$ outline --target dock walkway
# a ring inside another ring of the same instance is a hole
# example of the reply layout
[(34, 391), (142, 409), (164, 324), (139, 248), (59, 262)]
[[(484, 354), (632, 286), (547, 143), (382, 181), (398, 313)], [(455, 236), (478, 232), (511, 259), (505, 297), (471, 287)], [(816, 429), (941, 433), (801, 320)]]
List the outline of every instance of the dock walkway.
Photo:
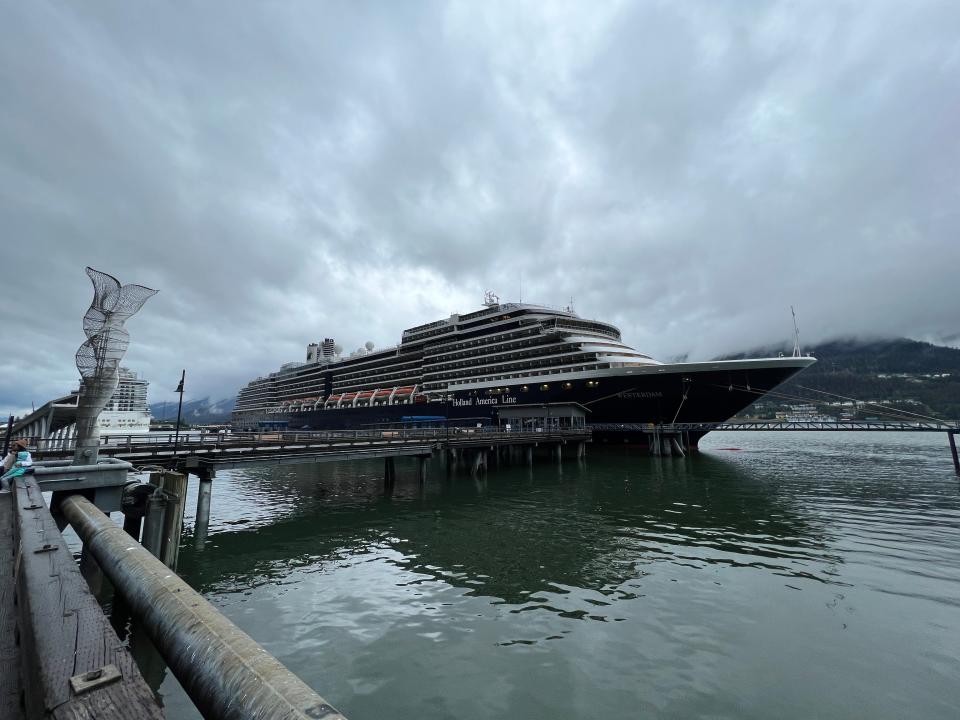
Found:
[[(506, 431), (494, 429), (465, 430), (440, 428), (418, 429), (399, 430), (360, 430), (245, 433), (189, 433), (176, 438), (173, 433), (162, 435), (112, 435), (102, 437), (98, 455), (123, 460), (138, 466), (152, 465), (192, 472), (196, 469), (223, 469), (256, 465), (308, 463), (403, 457), (427, 458), (443, 450), (469, 451), (480, 448), (549, 445), (589, 442), (593, 436), (589, 428), (556, 429), (545, 431)], [(31, 441), (36, 460), (58, 460), (72, 457), (73, 449), (61, 441), (37, 438)]]

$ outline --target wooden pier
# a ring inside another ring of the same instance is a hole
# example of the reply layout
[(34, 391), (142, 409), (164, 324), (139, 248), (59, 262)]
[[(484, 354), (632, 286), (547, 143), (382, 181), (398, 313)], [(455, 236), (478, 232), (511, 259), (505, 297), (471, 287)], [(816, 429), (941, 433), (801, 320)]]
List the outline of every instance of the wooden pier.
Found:
[[(349, 461), (367, 459), (413, 457), (425, 459), (445, 452), (460, 455), (511, 447), (543, 448), (553, 455), (568, 444), (582, 457), (584, 445), (593, 439), (590, 428), (571, 428), (536, 431), (509, 431), (493, 428), (420, 428), (391, 430), (361, 430), (235, 433), (228, 434), (215, 432), (183, 433), (177, 440), (173, 433), (157, 435), (106, 435), (101, 438), (99, 455), (129, 462), (137, 466), (158, 466), (202, 475), (211, 470), (255, 466)], [(59, 439), (29, 438), (36, 460), (60, 460), (72, 457), (73, 447)]]

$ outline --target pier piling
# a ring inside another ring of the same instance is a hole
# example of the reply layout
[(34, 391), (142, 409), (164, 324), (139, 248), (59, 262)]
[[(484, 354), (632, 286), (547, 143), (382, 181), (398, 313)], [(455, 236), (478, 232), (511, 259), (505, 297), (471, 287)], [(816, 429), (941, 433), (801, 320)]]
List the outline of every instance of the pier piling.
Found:
[(208, 533), (212, 490), (212, 481), (215, 474), (213, 470), (209, 470), (199, 476), (198, 494), (194, 535), (196, 543), (201, 544), (205, 542)]
[(162, 476), (162, 487), (168, 499), (167, 511), (164, 518), (163, 545), (163, 555), (159, 557), (163, 563), (174, 570), (178, 564), (180, 541), (182, 533), (187, 490), (187, 475), (173, 472), (165, 472)]
[(142, 546), (155, 557), (160, 558), (162, 550), (162, 539), (165, 513), (168, 502), (164, 493), (158, 488), (148, 497), (143, 525)]

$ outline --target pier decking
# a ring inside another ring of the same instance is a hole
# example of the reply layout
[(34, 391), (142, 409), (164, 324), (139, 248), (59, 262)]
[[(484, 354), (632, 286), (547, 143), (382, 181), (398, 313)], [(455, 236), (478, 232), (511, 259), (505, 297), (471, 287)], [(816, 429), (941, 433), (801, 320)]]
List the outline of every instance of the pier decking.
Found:
[[(184, 470), (197, 474), (206, 469), (214, 470), (261, 465), (329, 462), (385, 458), (410, 457), (426, 458), (443, 451), (466, 451), (515, 446), (554, 446), (590, 442), (592, 434), (589, 428), (558, 429), (539, 431), (506, 431), (491, 429), (421, 428), (423, 429), (277, 432), (224, 434), (212, 432), (188, 433), (175, 438), (174, 434), (109, 436), (102, 437), (98, 455), (123, 460), (138, 466), (150, 465)], [(59, 439), (31, 438), (36, 460), (57, 460), (73, 457), (73, 447)]]

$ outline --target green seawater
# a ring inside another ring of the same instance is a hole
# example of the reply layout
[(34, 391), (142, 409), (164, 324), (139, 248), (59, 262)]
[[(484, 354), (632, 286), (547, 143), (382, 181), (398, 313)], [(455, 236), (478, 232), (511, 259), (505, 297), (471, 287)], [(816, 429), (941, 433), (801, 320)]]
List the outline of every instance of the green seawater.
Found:
[[(382, 461), (224, 471), (214, 481), (210, 534), (203, 543), (191, 534), (195, 496), (190, 496), (180, 573), (218, 608), (351, 719), (457, 720), (591, 718), (958, 718), (960, 713), (960, 481), (954, 473), (945, 435), (916, 433), (729, 433), (708, 435), (695, 457), (658, 459), (624, 447), (592, 446), (585, 459), (494, 467), (482, 478), (451, 474), (436, 460), (421, 487), (413, 461), (399, 461), (396, 486), (385, 494)], [(169, 719), (200, 717), (170, 672), (154, 665), (145, 672), (157, 684)]]

